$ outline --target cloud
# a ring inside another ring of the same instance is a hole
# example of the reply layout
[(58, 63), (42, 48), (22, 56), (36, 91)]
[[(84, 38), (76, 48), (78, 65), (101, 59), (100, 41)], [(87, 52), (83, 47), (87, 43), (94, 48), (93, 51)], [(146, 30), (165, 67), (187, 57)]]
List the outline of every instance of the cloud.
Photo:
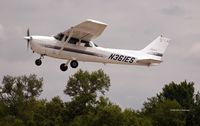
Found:
[(198, 55), (199, 57), (200, 51), (200, 42), (196, 42), (198, 43), (194, 43), (190, 49), (190, 54), (193, 55)]
[(0, 40), (4, 40), (5, 38), (4, 28), (2, 24), (0, 24)]
[(188, 51), (182, 51), (183, 59), (187, 64), (188, 65), (195, 67), (193, 66), (199, 66), (200, 64), (200, 54), (199, 56), (200, 52), (200, 42), (195, 42), (197, 43), (193, 43), (192, 46), (191, 44), (189, 48), (184, 48)]
[(185, 13), (184, 10), (185, 9), (183, 9), (177, 5), (171, 5), (166, 8), (162, 9), (162, 13), (166, 15), (177, 16), (181, 15)]

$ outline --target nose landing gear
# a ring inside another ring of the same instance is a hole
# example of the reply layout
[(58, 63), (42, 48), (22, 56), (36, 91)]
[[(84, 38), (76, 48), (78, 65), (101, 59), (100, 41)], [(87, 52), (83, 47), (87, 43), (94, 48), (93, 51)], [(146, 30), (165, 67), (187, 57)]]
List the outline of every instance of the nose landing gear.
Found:
[(40, 59), (44, 58), (44, 54), (42, 54), (39, 59), (36, 59), (35, 62), (36, 65), (39, 66), (42, 64), (42, 60)]
[(42, 62), (41, 59), (36, 59), (35, 62), (36, 65), (39, 66), (43, 63)]

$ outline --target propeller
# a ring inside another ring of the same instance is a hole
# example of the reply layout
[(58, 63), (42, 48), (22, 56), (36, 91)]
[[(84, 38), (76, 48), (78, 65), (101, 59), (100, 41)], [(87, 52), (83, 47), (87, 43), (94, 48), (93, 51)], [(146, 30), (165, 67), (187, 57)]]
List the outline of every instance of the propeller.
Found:
[(28, 28), (27, 31), (27, 36), (26, 36), (23, 38), (27, 40), (27, 50), (28, 50), (30, 46), (30, 42), (32, 39), (31, 35), (30, 37), (30, 32)]

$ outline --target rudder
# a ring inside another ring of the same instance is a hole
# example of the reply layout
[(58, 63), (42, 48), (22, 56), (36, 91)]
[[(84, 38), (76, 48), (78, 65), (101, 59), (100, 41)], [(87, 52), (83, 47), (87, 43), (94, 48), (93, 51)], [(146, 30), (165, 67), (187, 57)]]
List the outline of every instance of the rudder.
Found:
[(168, 43), (170, 39), (166, 38), (161, 35), (161, 36), (158, 37), (154, 40), (147, 46), (145, 48), (141, 50), (142, 52), (156, 56), (162, 57), (165, 51), (168, 46)]

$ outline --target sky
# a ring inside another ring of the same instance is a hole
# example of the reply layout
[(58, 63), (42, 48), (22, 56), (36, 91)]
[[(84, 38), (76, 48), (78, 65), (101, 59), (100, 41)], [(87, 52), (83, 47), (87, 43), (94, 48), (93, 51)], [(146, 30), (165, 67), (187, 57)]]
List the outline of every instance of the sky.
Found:
[(34, 64), (35, 59), (39, 58), (39, 55), (26, 50), (26, 42), (23, 38), (26, 34), (27, 27), (32, 35), (53, 35), (63, 31), (87, 19), (92, 19), (104, 22), (108, 25), (103, 34), (94, 41), (98, 45), (103, 47), (136, 50), (142, 49), (161, 34), (171, 40), (163, 58), (164, 62), (157, 66), (151, 67), (118, 65), (93, 63), (83, 62), (79, 62), (79, 68), (88, 71), (95, 71), (99, 69), (103, 69), (105, 73), (109, 75), (111, 82), (110, 90), (105, 94), (112, 102), (119, 105), (124, 108), (142, 109), (144, 101), (160, 92), (165, 85), (173, 81), (179, 83), (185, 80), (194, 82), (196, 91), (200, 90), (200, 20), (200, 0), (147, 0), (88, 0), (47, 0), (0, 0), (0, 81), (6, 75), (10, 75), (14, 76), (23, 75), (36, 74), (44, 79), (43, 92), (40, 98), (45, 98), (49, 100), (55, 96), (59, 96), (65, 101), (69, 101), (69, 97), (64, 95), (63, 91), (67, 83), (68, 78), (79, 70), (70, 68), (66, 73), (59, 70), (59, 65), (67, 61), (45, 57), (43, 60), (43, 64), (39, 67)]

